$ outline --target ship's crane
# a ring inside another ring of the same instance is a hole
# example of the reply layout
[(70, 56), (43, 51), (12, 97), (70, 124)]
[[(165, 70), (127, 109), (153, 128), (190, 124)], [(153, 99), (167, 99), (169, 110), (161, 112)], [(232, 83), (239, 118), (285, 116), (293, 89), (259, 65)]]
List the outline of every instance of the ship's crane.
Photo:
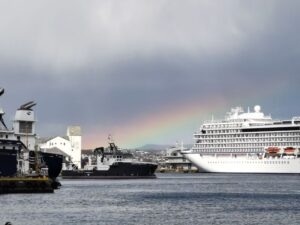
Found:
[(4, 94), (4, 88), (0, 88), (0, 96)]
[[(5, 128), (7, 131), (8, 129), (4, 121), (3, 116), (5, 114), (3, 110), (0, 108), (0, 121), (1, 123)], [(4, 88), (0, 88), (0, 95), (1, 97), (4, 93)]]

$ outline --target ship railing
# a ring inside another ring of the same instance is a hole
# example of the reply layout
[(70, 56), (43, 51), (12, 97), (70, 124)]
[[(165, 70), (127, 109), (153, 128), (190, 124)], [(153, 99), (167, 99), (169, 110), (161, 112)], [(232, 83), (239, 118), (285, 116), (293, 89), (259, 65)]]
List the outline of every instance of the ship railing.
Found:
[(248, 120), (242, 119), (231, 119), (229, 120), (216, 120), (204, 121), (203, 125), (204, 124), (205, 125), (220, 124), (228, 125), (229, 124), (236, 124), (234, 125), (238, 124), (238, 125), (248, 121), (249, 122)]
[(300, 121), (300, 117), (293, 117), (292, 119), (292, 123), (293, 125), (296, 120), (297, 122)]
[(215, 120), (206, 120), (205, 119), (204, 124), (210, 124), (221, 123), (225, 123), (228, 121), (222, 120), (217, 120), (213, 119)]

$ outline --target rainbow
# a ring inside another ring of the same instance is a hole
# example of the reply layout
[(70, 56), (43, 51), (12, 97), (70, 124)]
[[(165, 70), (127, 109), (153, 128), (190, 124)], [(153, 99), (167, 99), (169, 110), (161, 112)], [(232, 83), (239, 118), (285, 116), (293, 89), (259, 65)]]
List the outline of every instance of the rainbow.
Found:
[[(101, 145), (103, 146), (107, 146), (107, 138), (110, 133), (115, 138), (116, 144), (123, 148), (134, 148), (142, 146), (146, 144), (172, 144), (178, 141), (185, 141), (185, 143), (192, 143), (193, 132), (197, 130), (201, 123), (205, 120), (211, 119), (211, 116), (220, 114), (224, 116), (224, 111), (228, 111), (233, 106), (243, 105), (237, 103), (258, 104), (275, 97), (272, 91), (269, 92), (262, 88), (256, 87), (257, 91), (253, 92), (253, 90), (244, 90), (243, 95), (238, 95), (235, 99), (222, 96), (216, 96), (206, 101), (193, 101), (179, 106), (162, 108), (156, 113), (150, 115), (146, 115), (136, 120), (129, 123), (125, 123), (108, 129), (97, 130), (97, 129), (92, 130), (83, 138), (84, 148), (94, 148)], [(278, 87), (282, 88), (282, 83), (278, 83)], [(276, 89), (275, 84), (271, 86)]]
[(112, 128), (108, 131), (95, 131), (94, 135), (87, 135), (87, 143), (86, 147), (91, 148), (97, 146), (97, 141), (99, 146), (101, 138), (103, 145), (108, 145), (104, 143), (107, 140), (108, 134), (112, 134), (117, 144), (123, 148), (133, 148), (141, 146), (145, 144), (165, 144), (168, 139), (171, 143), (175, 143), (174, 136), (182, 135), (182, 131), (186, 131), (191, 144), (192, 140), (192, 134), (200, 124), (201, 120), (203, 117), (207, 119), (211, 117), (211, 113), (213, 113), (224, 107), (224, 99), (219, 98), (209, 102), (195, 104), (195, 102), (191, 102), (190, 104), (181, 105), (180, 107), (168, 107), (153, 114), (145, 116), (137, 120), (132, 123), (124, 124), (120, 126)]

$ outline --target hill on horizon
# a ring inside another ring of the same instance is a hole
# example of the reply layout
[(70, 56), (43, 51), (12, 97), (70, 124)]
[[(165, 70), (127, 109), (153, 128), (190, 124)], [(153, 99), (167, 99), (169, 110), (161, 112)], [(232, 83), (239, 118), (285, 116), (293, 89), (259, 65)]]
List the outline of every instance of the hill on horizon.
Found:
[[(172, 146), (171, 144), (169, 145), (151, 144), (147, 144), (140, 147), (138, 147), (134, 148), (137, 150), (150, 151), (160, 151), (165, 150), (170, 147), (175, 145), (173, 144)], [(194, 145), (190, 144), (185, 144), (184, 147), (186, 148), (190, 148)]]

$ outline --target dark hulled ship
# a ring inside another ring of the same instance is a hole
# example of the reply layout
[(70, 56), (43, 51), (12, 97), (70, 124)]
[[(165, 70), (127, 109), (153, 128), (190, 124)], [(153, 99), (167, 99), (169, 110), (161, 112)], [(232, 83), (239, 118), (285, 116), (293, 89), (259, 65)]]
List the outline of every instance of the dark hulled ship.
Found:
[[(36, 147), (35, 119), (32, 107), (37, 104), (32, 101), (19, 107), (19, 108), (16, 112), (13, 122), (13, 130), (8, 129), (3, 118), (4, 112), (0, 107), (0, 177), (14, 177), (24, 175), (36, 175), (37, 171), (42, 169), (47, 172), (47, 176), (53, 180), (60, 174), (62, 168), (63, 156), (58, 154), (45, 153), (37, 150)], [(0, 88), (0, 96), (4, 93), (4, 89)]]
[(111, 141), (108, 148), (99, 147), (94, 150), (93, 155), (89, 157), (86, 164), (83, 169), (78, 169), (75, 165), (70, 164), (66, 170), (62, 170), (62, 178), (67, 179), (137, 179), (156, 178), (154, 173), (157, 168), (157, 164), (148, 162), (143, 162), (136, 160), (130, 152), (126, 152), (118, 149), (116, 145)]

